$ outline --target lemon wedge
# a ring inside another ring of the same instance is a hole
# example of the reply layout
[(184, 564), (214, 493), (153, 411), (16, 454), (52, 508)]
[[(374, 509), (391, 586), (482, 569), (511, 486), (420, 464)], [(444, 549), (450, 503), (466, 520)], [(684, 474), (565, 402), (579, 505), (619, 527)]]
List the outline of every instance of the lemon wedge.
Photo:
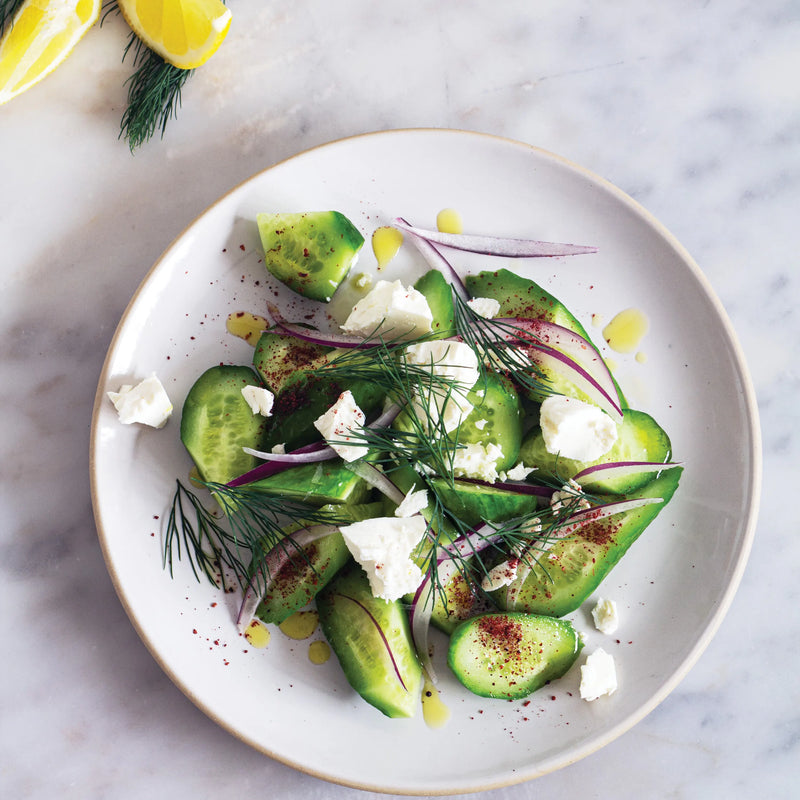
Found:
[(40, 81), (62, 63), (78, 42), (99, 17), (102, 0), (26, 0), (18, 10), (13, 20), (0, 41), (0, 104), (5, 103)]
[(220, 0), (119, 0), (119, 7), (125, 19), (136, 34), (149, 48), (157, 53), (167, 62), (182, 69), (192, 69), (200, 66), (211, 57), (221, 44), (228, 32), (231, 21), (231, 13)]

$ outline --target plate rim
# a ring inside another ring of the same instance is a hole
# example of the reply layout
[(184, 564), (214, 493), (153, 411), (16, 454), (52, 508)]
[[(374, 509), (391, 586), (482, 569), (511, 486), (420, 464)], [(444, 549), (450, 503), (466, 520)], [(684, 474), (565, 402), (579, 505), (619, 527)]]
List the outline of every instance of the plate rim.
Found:
[[(506, 136), (455, 128), (409, 127), (373, 131), (342, 137), (318, 144), (281, 159), (240, 181), (209, 204), (172, 239), (143, 277), (124, 309), (108, 346), (100, 373), (92, 409), (89, 448), (90, 491), (94, 521), (104, 561), (116, 594), (139, 637), (164, 673), (183, 694), (210, 719), (225, 731), (262, 754), (297, 771), (331, 783), (361, 790), (412, 796), (439, 796), (485, 791), (523, 783), (564, 768), (598, 751), (633, 728), (667, 698), (689, 673), (718, 631), (738, 590), (751, 552), (758, 520), (763, 474), (762, 436), (756, 393), (744, 353), (730, 318), (709, 280), (687, 250), (665, 226), (644, 207), (616, 185), (589, 169), (549, 150)], [(343, 779), (274, 752), (243, 734), (211, 710), (166, 664), (138, 620), (124, 591), (109, 551), (107, 535), (101, 515), (96, 464), (99, 413), (104, 402), (110, 364), (119, 339), (133, 309), (155, 273), (180, 241), (207, 215), (249, 184), (279, 167), (317, 151), (372, 138), (390, 138), (409, 134), (420, 135), (468, 137), (524, 149), (577, 173), (599, 185), (663, 238), (689, 268), (715, 312), (731, 350), (736, 372), (741, 382), (742, 400), (748, 424), (750, 473), (740, 548), (728, 582), (700, 637), (677, 668), (649, 699), (607, 732), (572, 756), (530, 772), (519, 770), (503, 779), (453, 788), (413, 788), (370, 784)]]

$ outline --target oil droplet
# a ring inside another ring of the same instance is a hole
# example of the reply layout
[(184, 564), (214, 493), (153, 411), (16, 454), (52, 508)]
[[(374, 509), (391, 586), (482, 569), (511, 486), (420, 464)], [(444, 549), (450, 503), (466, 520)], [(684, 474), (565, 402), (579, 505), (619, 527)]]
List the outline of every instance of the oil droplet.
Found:
[(190, 483), (194, 486), (199, 488), (203, 488), (203, 480), (197, 467), (193, 466), (189, 472), (188, 478)]
[(450, 720), (451, 713), (448, 707), (442, 702), (439, 691), (430, 680), (426, 678), (424, 682), (422, 693), (422, 701), (423, 717), (428, 727), (435, 729), (441, 728)]
[(649, 320), (643, 312), (634, 308), (629, 308), (617, 314), (603, 329), (603, 337), (612, 349), (620, 353), (630, 353), (635, 351), (649, 328)]
[(611, 372), (615, 372), (618, 368), (618, 364), (615, 360), (610, 358), (606, 358), (605, 361), (606, 365)]
[(317, 627), (318, 623), (318, 615), (316, 611), (297, 611), (285, 620), (279, 626), (280, 630), (287, 636), (293, 639), (300, 640), (309, 638), (313, 634)]
[(245, 637), (252, 647), (259, 649), (265, 648), (269, 643), (271, 635), (269, 629), (257, 620), (253, 620), (246, 629), (245, 633)]
[(397, 253), (403, 241), (403, 236), (402, 232), (394, 228), (387, 226), (376, 228), (372, 235), (372, 246), (373, 252), (377, 261), (379, 270), (384, 269)]
[(309, 660), (313, 663), (317, 665), (323, 664), (329, 660), (331, 653), (331, 649), (327, 642), (319, 640), (310, 643), (308, 653)]
[(440, 232), (455, 234), (459, 234), (463, 233), (463, 226), (460, 214), (454, 209), (447, 208), (441, 210), (437, 216), (437, 227)]
[(228, 332), (244, 340), (255, 347), (256, 344), (262, 332), (272, 326), (266, 318), (248, 312), (240, 311), (229, 314), (226, 321), (226, 327)]
[(647, 354), (642, 351), (638, 351), (635, 356), (635, 360), (640, 364), (645, 364), (647, 361)]

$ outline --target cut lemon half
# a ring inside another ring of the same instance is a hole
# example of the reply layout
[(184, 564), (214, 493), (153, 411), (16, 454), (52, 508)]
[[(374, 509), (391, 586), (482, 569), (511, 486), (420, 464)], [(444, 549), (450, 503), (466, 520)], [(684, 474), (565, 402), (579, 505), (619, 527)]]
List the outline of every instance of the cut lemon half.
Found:
[(40, 81), (62, 63), (78, 42), (99, 17), (102, 0), (26, 0), (16, 13), (13, 20), (0, 41), (0, 104), (5, 103)]
[(182, 69), (192, 69), (200, 66), (212, 56), (227, 35), (231, 21), (231, 13), (220, 0), (119, 0), (119, 7), (127, 22), (136, 34), (149, 48), (157, 53), (167, 62)]

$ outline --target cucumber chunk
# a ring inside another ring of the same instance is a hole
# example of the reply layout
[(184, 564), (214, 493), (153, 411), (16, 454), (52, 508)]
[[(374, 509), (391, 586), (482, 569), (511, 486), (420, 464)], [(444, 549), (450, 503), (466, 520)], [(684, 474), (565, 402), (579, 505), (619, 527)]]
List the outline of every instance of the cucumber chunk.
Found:
[(522, 413), (520, 401), (516, 390), (509, 379), (496, 373), (486, 373), (485, 378), (478, 381), (466, 397), (473, 407), (458, 429), (458, 442), (464, 444), (476, 443), (485, 447), (491, 443), (500, 444), (503, 456), (496, 461), (497, 472), (510, 469), (517, 464), (522, 440)]
[(209, 482), (226, 483), (255, 467), (258, 462), (256, 458), (243, 452), (243, 446), (259, 449), (266, 422), (265, 418), (253, 412), (240, 392), (246, 385), (260, 385), (261, 381), (254, 371), (248, 367), (220, 365), (210, 368), (199, 377), (189, 392), (183, 406), (180, 435), (202, 478)]
[(290, 383), (299, 370), (313, 372), (327, 363), (332, 348), (300, 340), (293, 336), (271, 329), (262, 333), (255, 346), (253, 364), (267, 387), (276, 395), (281, 393)]
[[(569, 329), (593, 344), (591, 338), (582, 324), (563, 303), (534, 281), (522, 277), (506, 269), (491, 272), (487, 271), (466, 278), (465, 284), (472, 297), (486, 297), (496, 299), (501, 305), (500, 316), (519, 317), (525, 319), (543, 319)], [(590, 398), (562, 376), (553, 374), (549, 370), (543, 369), (548, 383), (548, 393), (556, 393), (591, 402)], [(627, 404), (619, 385), (615, 383), (621, 402), (625, 408)], [(542, 401), (543, 395), (530, 392), (526, 392), (532, 399)]]
[(454, 515), (470, 527), (474, 527), (486, 521), (501, 522), (512, 518), (529, 514), (535, 511), (541, 502), (536, 496), (511, 491), (498, 486), (475, 484), (456, 479), (452, 482), (442, 478), (434, 478), (432, 482), (443, 505)]
[(372, 597), (367, 576), (359, 566), (354, 564), (336, 577), (316, 598), (321, 628), (338, 659), (350, 685), (369, 703), (389, 717), (412, 717), (421, 701), (422, 671), (412, 643), (407, 615), (401, 601), (390, 602)]
[(257, 224), (265, 256), (265, 264), (270, 273), (296, 293), (317, 301), (328, 302), (346, 277), (364, 242), (364, 237), (346, 216), (336, 211), (300, 213), (261, 213), (257, 215)]
[(451, 636), (448, 654), (448, 663), (455, 675), (466, 688), (482, 697), (515, 699), (527, 696), (548, 682), (564, 675), (576, 660), (582, 648), (581, 640), (570, 622), (549, 617), (517, 613), (495, 613), (480, 616), (462, 623)]
[[(290, 557), (275, 574), (270, 575), (270, 585), (255, 613), (265, 623), (280, 624), (295, 612), (308, 604), (335, 576), (351, 559), (349, 550), (339, 530), (321, 538), (303, 548), (303, 552), (288, 551)], [(353, 506), (329, 506), (326, 510), (333, 512), (338, 517), (348, 521), (357, 521), (381, 515), (381, 503), (373, 503)]]
[(645, 505), (586, 525), (573, 534), (555, 542), (526, 575), (519, 576), (507, 586), (491, 593), (500, 609), (561, 617), (577, 609), (593, 592), (672, 497), (678, 485), (682, 468), (677, 467), (665, 471), (630, 497), (663, 498), (663, 503)]
[(430, 270), (414, 283), (414, 288), (421, 292), (425, 297), (433, 316), (432, 325), (432, 338), (446, 338), (452, 335), (455, 328), (454, 311), (454, 305), (451, 286), (439, 270)]
[[(540, 428), (534, 429), (524, 441), (519, 456), (527, 466), (535, 466), (564, 480), (571, 478), (583, 469), (596, 464), (627, 461), (667, 462), (671, 455), (671, 443), (666, 433), (650, 415), (640, 411), (625, 409), (623, 421), (618, 427), (618, 439), (607, 454), (594, 461), (582, 462), (552, 454), (547, 451)], [(610, 479), (599, 478), (581, 483), (588, 493), (602, 493), (627, 494), (639, 489), (654, 479), (656, 472), (648, 472)]]
[(250, 484), (249, 489), (290, 499), (303, 501), (320, 506), (331, 504), (359, 504), (365, 502), (371, 488), (364, 481), (337, 459), (327, 461), (300, 465), (292, 467)]

